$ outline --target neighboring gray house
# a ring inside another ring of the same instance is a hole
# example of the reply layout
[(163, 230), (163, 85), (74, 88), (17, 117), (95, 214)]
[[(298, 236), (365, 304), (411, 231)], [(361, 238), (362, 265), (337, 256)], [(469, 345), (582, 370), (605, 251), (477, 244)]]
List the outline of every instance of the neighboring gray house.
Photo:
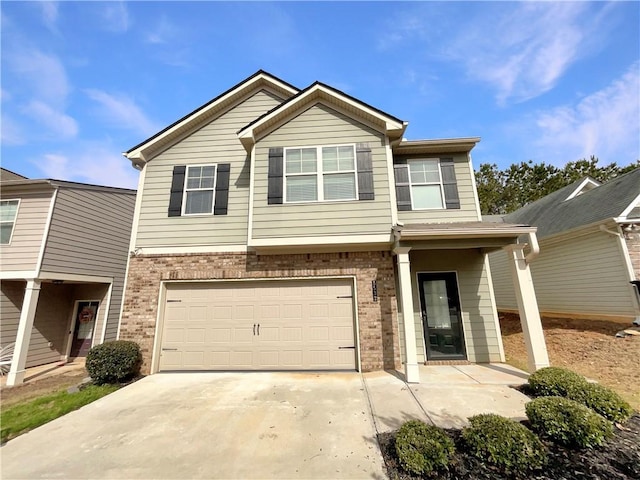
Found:
[[(587, 178), (578, 181), (503, 217), (504, 222), (527, 223), (537, 227), (541, 255), (530, 265), (540, 311), (549, 315), (627, 320), (640, 320), (640, 304), (637, 284), (631, 283), (640, 279), (640, 167), (601, 185), (593, 179)], [(512, 292), (509, 268), (506, 257), (501, 251), (490, 255), (497, 306), (501, 310), (517, 310), (517, 302)]]
[(29, 179), (3, 169), (0, 184), (0, 261), (1, 265), (0, 342), (3, 347), (16, 344), (7, 381), (8, 386), (21, 383), (27, 367), (67, 360), (71, 357), (84, 356), (91, 346), (116, 339), (136, 192), (132, 190), (53, 180)]
[(549, 365), (533, 292), (527, 279), (530, 256), (516, 240), (523, 235), (535, 238), (535, 228), (524, 225), (482, 223), (470, 155), (479, 138), (404, 140), (406, 122), (318, 81), (301, 90), (261, 70), (124, 154), (141, 173), (119, 338), (140, 342), (144, 358), (143, 372), (199, 370), (353, 370), (404, 369), (407, 381), (419, 382), (419, 362), (500, 362), (504, 357), (486, 253), (507, 247), (518, 269), (513, 281), (518, 295), (524, 298), (523, 317), (530, 344), (532, 368)]

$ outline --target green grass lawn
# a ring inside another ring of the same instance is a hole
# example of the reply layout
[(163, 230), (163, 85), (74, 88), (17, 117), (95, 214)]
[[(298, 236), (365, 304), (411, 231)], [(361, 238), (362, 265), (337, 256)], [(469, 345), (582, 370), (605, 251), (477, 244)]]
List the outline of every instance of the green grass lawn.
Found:
[(2, 410), (0, 414), (0, 441), (4, 442), (19, 435), (75, 410), (119, 389), (120, 385), (106, 385), (100, 386), (90, 385), (78, 392), (69, 393), (65, 390), (13, 405)]

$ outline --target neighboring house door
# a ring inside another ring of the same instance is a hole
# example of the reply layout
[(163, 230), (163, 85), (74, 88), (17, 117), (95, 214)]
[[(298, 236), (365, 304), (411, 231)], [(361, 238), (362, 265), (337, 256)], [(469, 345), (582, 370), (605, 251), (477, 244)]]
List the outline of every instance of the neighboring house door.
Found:
[(418, 280), (420, 296), (421, 315), (428, 360), (466, 359), (462, 326), (462, 322), (457, 280), (455, 272), (443, 272), (441, 273), (418, 273)]
[(75, 317), (75, 324), (71, 349), (70, 354), (71, 357), (79, 357), (86, 356), (91, 347), (96, 323), (96, 319), (99, 306), (99, 301), (80, 301), (77, 305)]

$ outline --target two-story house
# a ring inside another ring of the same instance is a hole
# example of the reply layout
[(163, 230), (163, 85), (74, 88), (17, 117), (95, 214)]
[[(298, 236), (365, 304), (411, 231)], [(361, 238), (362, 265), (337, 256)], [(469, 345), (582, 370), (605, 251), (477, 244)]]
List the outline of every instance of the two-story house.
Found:
[[(505, 247), (511, 250), (517, 294), (523, 298), (523, 320), (535, 368), (549, 364), (528, 273), (528, 260), (535, 255), (535, 229), (524, 225), (482, 223), (469, 153), (479, 138), (406, 141), (403, 136), (408, 123), (318, 81), (301, 90), (261, 70), (123, 154), (141, 171), (120, 333), (120, 337), (141, 343), (145, 372), (188, 370), (351, 370), (405, 369), (407, 381), (419, 381), (419, 364), (426, 362), (497, 362), (504, 358), (486, 253)], [(517, 238), (533, 238), (531, 253)]]
[(7, 360), (10, 364), (6, 385), (17, 385), (24, 380), (26, 368), (85, 356), (91, 346), (116, 338), (121, 306), (136, 192), (131, 190), (48, 179), (29, 179), (2, 168), (0, 182), (0, 291), (0, 345), (13, 353)]

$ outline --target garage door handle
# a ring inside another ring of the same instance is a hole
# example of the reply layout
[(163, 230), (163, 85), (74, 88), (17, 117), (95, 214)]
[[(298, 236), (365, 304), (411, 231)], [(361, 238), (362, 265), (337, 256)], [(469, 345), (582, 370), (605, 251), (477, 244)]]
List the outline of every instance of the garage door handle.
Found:
[(340, 349), (355, 349), (355, 346), (339, 346), (341, 347), (337, 347)]
[(260, 333), (260, 324), (257, 324), (257, 334), (259, 337)]
[(162, 348), (162, 351), (176, 351), (179, 349), (177, 348)]

